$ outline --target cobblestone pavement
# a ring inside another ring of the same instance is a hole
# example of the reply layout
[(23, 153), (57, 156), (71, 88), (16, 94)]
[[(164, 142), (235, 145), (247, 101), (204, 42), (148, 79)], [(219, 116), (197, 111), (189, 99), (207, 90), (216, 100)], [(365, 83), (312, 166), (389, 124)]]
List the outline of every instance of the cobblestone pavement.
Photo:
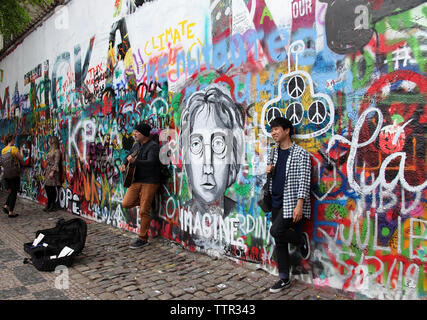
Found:
[[(262, 270), (250, 270), (224, 258), (215, 258), (202, 253), (195, 253), (183, 248), (177, 244), (159, 237), (149, 239), (150, 245), (142, 249), (134, 250), (128, 248), (129, 243), (136, 238), (135, 234), (101, 223), (87, 220), (88, 232), (85, 248), (81, 254), (75, 258), (73, 265), (68, 270), (69, 282), (68, 289), (58, 280), (60, 273), (50, 272), (39, 272), (33, 265), (23, 263), (23, 259), (29, 256), (23, 250), (23, 243), (33, 241), (37, 230), (53, 227), (61, 216), (67, 220), (76, 217), (64, 211), (46, 213), (42, 211), (42, 205), (19, 197), (15, 211), (21, 215), (13, 220), (1, 211), (0, 216), (0, 300), (186, 300), (349, 300), (353, 299), (343, 291), (328, 288), (317, 288), (309, 284), (294, 279), (291, 288), (280, 293), (272, 294), (268, 291), (270, 287), (278, 278)], [(0, 197), (1, 204), (5, 203), (6, 193), (1, 190)]]

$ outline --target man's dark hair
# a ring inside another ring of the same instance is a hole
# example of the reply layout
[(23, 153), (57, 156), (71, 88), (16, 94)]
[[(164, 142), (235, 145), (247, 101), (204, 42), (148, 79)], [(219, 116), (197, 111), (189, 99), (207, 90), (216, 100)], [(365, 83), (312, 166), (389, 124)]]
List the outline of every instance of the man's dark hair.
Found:
[(4, 136), (3, 141), (5, 145), (7, 145), (13, 140), (14, 136), (15, 135), (10, 134), (6, 134), (8, 135)]
[(270, 123), (270, 128), (282, 126), (281, 127), (285, 130), (288, 128), (290, 128), (289, 134), (291, 137), (294, 133), (294, 128), (292, 122), (287, 119), (283, 117), (276, 117), (278, 118), (274, 118)]

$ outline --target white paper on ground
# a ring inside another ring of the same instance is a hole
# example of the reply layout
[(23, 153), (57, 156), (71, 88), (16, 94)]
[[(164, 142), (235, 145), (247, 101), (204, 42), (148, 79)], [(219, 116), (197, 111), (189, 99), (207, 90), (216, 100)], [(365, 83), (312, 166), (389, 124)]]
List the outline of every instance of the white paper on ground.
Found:
[(38, 237), (34, 240), (32, 246), (37, 246), (44, 237), (44, 234), (40, 233)]
[(51, 256), (50, 255), (50, 259), (56, 259), (58, 257), (55, 255)]
[(59, 258), (70, 255), (71, 254), (74, 252), (74, 249), (70, 248), (66, 246), (65, 246), (59, 254), (58, 258)]
[(42, 247), (48, 247), (48, 244), (46, 243), (41, 244), (44, 246)]

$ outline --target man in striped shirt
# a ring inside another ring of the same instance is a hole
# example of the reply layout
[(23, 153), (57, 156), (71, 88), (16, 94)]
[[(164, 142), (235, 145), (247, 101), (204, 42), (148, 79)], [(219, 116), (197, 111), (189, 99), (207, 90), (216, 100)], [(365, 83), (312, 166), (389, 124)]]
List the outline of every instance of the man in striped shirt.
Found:
[(271, 173), (272, 177), (270, 185), (270, 191), (272, 195), (272, 223), (270, 232), (275, 241), (275, 246), (279, 275), (280, 280), (270, 288), (270, 292), (275, 293), (280, 291), (290, 286), (290, 271), (289, 242), (299, 248), (303, 259), (308, 259), (310, 254), (309, 239), (307, 233), (301, 231), (305, 219), (309, 219), (311, 211), (310, 204), (310, 188), (311, 166), (309, 153), (304, 149), (293, 142), (291, 138), (294, 132), (293, 124), (286, 118), (280, 117), (272, 120), (270, 124), (272, 137), (276, 143), (276, 147), (271, 150), (274, 154), (272, 163), (267, 166), (267, 173)]

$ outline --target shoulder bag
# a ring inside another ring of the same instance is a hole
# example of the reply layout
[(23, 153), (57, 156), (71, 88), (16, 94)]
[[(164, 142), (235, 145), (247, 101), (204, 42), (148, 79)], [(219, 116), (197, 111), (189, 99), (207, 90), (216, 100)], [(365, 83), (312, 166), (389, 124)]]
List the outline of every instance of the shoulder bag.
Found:
[[(264, 212), (271, 212), (272, 210), (272, 196), (270, 190), (270, 183), (274, 171), (274, 167), (273, 170), (268, 174), (267, 175), (267, 180), (262, 189), (261, 195), (260, 196), (257, 202), (258, 204)], [(272, 150), (270, 156), (270, 164), (272, 164), (273, 163), (274, 155), (275, 150)]]

